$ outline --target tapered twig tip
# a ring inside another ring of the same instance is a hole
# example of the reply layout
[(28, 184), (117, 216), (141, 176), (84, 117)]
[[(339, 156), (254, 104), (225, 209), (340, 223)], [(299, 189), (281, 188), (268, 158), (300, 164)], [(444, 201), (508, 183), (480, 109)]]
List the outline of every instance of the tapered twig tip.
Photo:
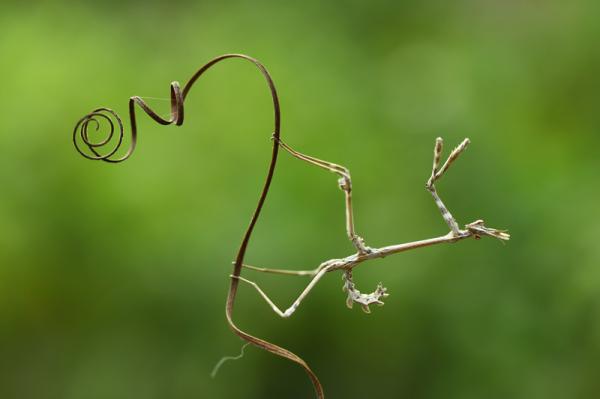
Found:
[(434, 148), (433, 164), (432, 169), (432, 178), (436, 176), (434, 175), (436, 174), (439, 167), (442, 152), (443, 148), (443, 139), (439, 136), (436, 140)]
[(470, 143), (470, 139), (469, 138), (465, 138), (453, 151), (451, 155), (451, 157), (456, 156), (460, 155), (458, 154), (465, 150)]
[(493, 228), (486, 227), (483, 220), (478, 220), (474, 222), (466, 225), (467, 230), (472, 233), (475, 238), (479, 238), (483, 235), (493, 237), (498, 239), (502, 241), (507, 241), (510, 239), (510, 235), (507, 230), (501, 230)]

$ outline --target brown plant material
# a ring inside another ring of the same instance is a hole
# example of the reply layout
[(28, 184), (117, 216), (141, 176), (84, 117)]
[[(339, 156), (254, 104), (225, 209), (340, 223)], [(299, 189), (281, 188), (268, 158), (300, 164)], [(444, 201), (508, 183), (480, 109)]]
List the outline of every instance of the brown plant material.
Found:
[[(171, 111), (168, 119), (162, 117), (152, 110), (140, 96), (131, 97), (128, 104), (131, 127), (131, 142), (123, 155), (116, 155), (125, 139), (123, 124), (117, 113), (108, 108), (97, 108), (78, 121), (73, 132), (73, 143), (80, 154), (89, 159), (113, 163), (119, 163), (129, 158), (135, 150), (137, 142), (136, 105), (155, 121), (163, 125), (182, 125), (184, 120), (184, 102), (197, 79), (213, 66), (226, 59), (239, 58), (250, 62), (257, 67), (265, 79), (272, 97), (274, 124), (272, 136), (273, 142), (271, 158), (263, 187), (249, 225), (244, 234), (234, 262), (226, 305), (226, 319), (232, 331), (248, 343), (297, 363), (306, 371), (312, 382), (319, 399), (324, 398), (323, 388), (316, 375), (303, 359), (288, 350), (262, 339), (252, 336), (241, 329), (234, 323), (233, 316), (234, 306), (240, 280), (255, 288), (258, 292), (279, 316), (286, 318), (292, 315), (306, 296), (326, 273), (338, 270), (343, 272), (344, 290), (347, 294), (346, 305), (351, 308), (354, 303), (359, 304), (366, 313), (370, 313), (369, 305), (384, 305), (382, 299), (388, 296), (387, 289), (380, 283), (373, 293), (363, 294), (356, 288), (352, 278), (353, 269), (364, 262), (413, 249), (443, 243), (452, 243), (470, 237), (490, 236), (504, 241), (511, 238), (506, 231), (486, 227), (480, 219), (461, 229), (440, 198), (434, 185), (463, 152), (469, 143), (468, 138), (452, 151), (445, 163), (439, 168), (443, 145), (442, 139), (438, 138), (435, 143), (432, 173), (426, 185), (450, 230), (446, 235), (428, 239), (376, 248), (367, 246), (363, 238), (356, 234), (352, 208), (352, 185), (350, 173), (345, 167), (300, 153), (282, 141), (280, 135), (280, 108), (276, 88), (270, 75), (264, 66), (254, 58), (241, 54), (226, 54), (215, 58), (203, 66), (191, 77), (182, 90), (177, 82), (171, 82), (170, 93)], [(344, 258), (332, 259), (323, 262), (313, 270), (292, 270), (257, 267), (244, 264), (244, 259), (251, 236), (262, 209), (271, 184), (280, 147), (296, 158), (336, 174), (340, 189), (344, 192), (346, 224), (346, 233), (357, 252)], [(283, 312), (256, 283), (240, 276), (243, 268), (261, 272), (310, 277), (311, 281), (289, 308)], [(109, 130), (105, 138), (99, 141), (90, 140), (90, 127), (98, 131), (101, 121), (107, 122)]]

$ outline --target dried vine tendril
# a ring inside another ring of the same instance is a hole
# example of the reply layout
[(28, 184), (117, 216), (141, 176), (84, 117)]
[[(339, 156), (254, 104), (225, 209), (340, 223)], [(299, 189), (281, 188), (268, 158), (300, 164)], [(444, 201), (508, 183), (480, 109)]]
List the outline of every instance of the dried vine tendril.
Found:
[[(347, 294), (346, 303), (349, 308), (358, 303), (366, 313), (370, 313), (370, 305), (384, 306), (383, 299), (388, 296), (387, 289), (380, 283), (372, 293), (363, 293), (357, 289), (353, 279), (352, 269), (365, 262), (414, 249), (445, 243), (453, 243), (469, 238), (477, 239), (487, 236), (503, 241), (510, 240), (508, 231), (487, 227), (481, 219), (465, 225), (462, 229), (440, 197), (435, 184), (466, 149), (471, 141), (467, 138), (451, 151), (445, 162), (441, 163), (443, 140), (438, 137), (435, 142), (431, 174), (425, 186), (432, 196), (437, 208), (450, 230), (446, 235), (416, 241), (379, 247), (367, 246), (364, 239), (356, 233), (352, 207), (352, 184), (349, 170), (343, 166), (298, 152), (280, 139), (280, 109), (276, 90), (270, 75), (262, 64), (253, 58), (239, 54), (229, 54), (215, 58), (198, 70), (181, 90), (176, 81), (171, 84), (171, 114), (168, 120), (157, 115), (140, 97), (131, 97), (129, 103), (131, 126), (131, 144), (122, 156), (115, 155), (123, 141), (123, 124), (115, 112), (107, 108), (98, 108), (78, 121), (73, 132), (73, 140), (78, 151), (87, 158), (115, 163), (127, 159), (134, 151), (137, 137), (135, 109), (137, 105), (158, 123), (166, 125), (171, 124), (182, 125), (184, 100), (195, 82), (207, 69), (226, 58), (241, 58), (251, 62), (260, 70), (267, 82), (273, 100), (274, 118), (273, 148), (269, 168), (257, 206), (243, 238), (235, 260), (226, 307), (227, 320), (233, 332), (251, 344), (295, 362), (303, 367), (311, 379), (319, 399), (324, 398), (322, 387), (316, 375), (302, 359), (288, 350), (248, 334), (237, 327), (233, 321), (232, 315), (239, 281), (249, 284), (258, 292), (277, 315), (284, 318), (290, 317), (309, 293), (326, 273), (343, 270), (344, 290)], [(283, 149), (297, 159), (337, 175), (339, 188), (344, 192), (346, 217), (346, 233), (356, 252), (345, 257), (326, 260), (313, 270), (294, 270), (274, 269), (252, 266), (243, 263), (249, 240), (262, 208), (273, 177), (279, 148)], [(241, 277), (242, 267), (262, 272), (310, 277), (310, 282), (293, 303), (285, 310), (280, 309), (255, 282)], [(90, 137), (90, 129), (98, 130), (102, 122), (108, 124), (109, 130), (105, 137), (94, 142)], [(115, 120), (119, 130), (115, 136)]]
[[(171, 94), (170, 98), (171, 108), (170, 119), (164, 119), (155, 112), (138, 96), (131, 97), (128, 105), (131, 127), (131, 142), (124, 154), (120, 156), (115, 156), (123, 142), (124, 134), (123, 123), (116, 112), (108, 108), (97, 108), (79, 120), (75, 126), (73, 133), (73, 142), (78, 152), (87, 159), (96, 160), (112, 163), (119, 163), (129, 158), (135, 150), (137, 142), (136, 105), (155, 121), (162, 125), (182, 125), (184, 118), (184, 102), (191, 89), (198, 78), (214, 65), (226, 59), (237, 58), (247, 60), (257, 67), (265, 79), (272, 97), (274, 121), (272, 154), (266, 178), (256, 207), (248, 227), (243, 236), (234, 264), (226, 305), (226, 317), (229, 325), (233, 332), (246, 341), (269, 352), (288, 359), (300, 365), (306, 371), (312, 382), (318, 398), (325, 398), (322, 386), (316, 375), (304, 360), (290, 351), (269, 342), (253, 336), (240, 329), (233, 321), (233, 311), (244, 258), (250, 238), (263, 206), (270, 187), (276, 164), (278, 154), (280, 138), (280, 107), (276, 89), (272, 79), (264, 65), (254, 58), (241, 54), (225, 54), (213, 59), (200, 68), (189, 80), (182, 90), (177, 82), (171, 83)], [(101, 125), (100, 121), (108, 122), (109, 131), (103, 139), (94, 142), (90, 137), (90, 126), (97, 132)], [(119, 129), (115, 137), (115, 121)], [(106, 147), (112, 144), (111, 149)]]
[[(73, 142), (78, 152), (86, 158), (93, 160), (101, 160), (106, 162), (115, 163), (121, 162), (129, 158), (135, 149), (137, 141), (137, 129), (135, 109), (136, 103), (148, 115), (155, 121), (162, 125), (167, 125), (174, 124), (178, 126), (183, 125), (184, 109), (184, 101), (185, 95), (181, 90), (178, 82), (172, 82), (170, 99), (171, 105), (171, 113), (169, 119), (164, 119), (149, 107), (140, 96), (132, 96), (129, 101), (129, 112), (131, 124), (131, 143), (124, 156), (113, 158), (123, 142), (124, 132), (123, 124), (120, 118), (116, 112), (108, 108), (99, 108), (94, 110), (80, 119), (75, 126), (73, 133)], [(97, 132), (101, 126), (99, 119), (105, 120), (109, 126), (109, 132), (104, 139), (97, 142), (90, 140), (88, 128), (92, 122)], [(112, 118), (117, 122), (119, 129), (118, 136), (115, 143), (114, 137), (115, 125)], [(99, 150), (113, 143), (113, 148), (102, 154)], [(185, 88), (190, 89), (193, 77)], [(89, 151), (89, 153), (82, 148), (82, 145), (86, 146)]]

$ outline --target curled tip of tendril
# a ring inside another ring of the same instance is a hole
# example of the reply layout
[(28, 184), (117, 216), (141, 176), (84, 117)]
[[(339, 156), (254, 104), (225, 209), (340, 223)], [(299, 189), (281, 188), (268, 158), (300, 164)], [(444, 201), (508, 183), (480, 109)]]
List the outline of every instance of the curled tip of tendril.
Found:
[[(98, 160), (102, 160), (108, 162), (119, 162), (126, 159), (130, 154), (130, 150), (122, 159), (113, 160), (111, 158), (119, 149), (123, 141), (124, 130), (122, 121), (116, 112), (108, 108), (97, 108), (80, 119), (75, 126), (73, 133), (73, 143), (78, 152), (87, 159)], [(91, 138), (91, 134), (95, 136), (102, 134), (101, 138), (96, 140)]]
[[(139, 95), (131, 97), (129, 101), (129, 110), (131, 126), (131, 143), (125, 154), (119, 157), (114, 157), (123, 142), (123, 124), (117, 113), (109, 108), (98, 108), (86, 115), (77, 122), (73, 132), (73, 142), (78, 152), (87, 159), (116, 163), (126, 160), (132, 155), (136, 145), (136, 123), (134, 106), (137, 104), (148, 116), (161, 125), (168, 125), (173, 124), (180, 126), (183, 122), (184, 112), (183, 108), (184, 96), (178, 82), (172, 82), (170, 91), (171, 113), (169, 120), (164, 118), (150, 108)], [(90, 137), (90, 126), (94, 130), (93, 134), (98, 135), (103, 124), (108, 124), (108, 132), (98, 141), (93, 141)], [(118, 133), (115, 135), (115, 120), (118, 127)]]

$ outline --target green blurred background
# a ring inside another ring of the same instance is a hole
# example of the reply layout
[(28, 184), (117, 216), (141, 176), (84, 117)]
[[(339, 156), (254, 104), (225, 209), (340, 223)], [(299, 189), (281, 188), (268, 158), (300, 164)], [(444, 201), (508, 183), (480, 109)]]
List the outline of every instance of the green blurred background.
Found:
[[(598, 168), (600, 85), (600, 4), (595, 1), (405, 1), (289, 2), (258, 0), (208, 3), (4, 2), (0, 14), (0, 74), (2, 79), (0, 145), (0, 399), (310, 398), (314, 391), (300, 367), (250, 346), (242, 360), (226, 363), (214, 380), (208, 375), (221, 356), (239, 354), (241, 341), (227, 329), (224, 308), (231, 263), (260, 191), (270, 152), (271, 107), (263, 79), (250, 64), (237, 59), (223, 63), (200, 80), (187, 101), (184, 127), (161, 127), (139, 112), (140, 143), (132, 159), (116, 166), (82, 159), (70, 143), (75, 121), (97, 106), (109, 106), (125, 116), (129, 95), (167, 97), (169, 81), (185, 82), (199, 65), (224, 52), (243, 52), (262, 60), (272, 73), (282, 98), (282, 136), (298, 150), (348, 166), (353, 174), (357, 230), (372, 247), (442, 235), (448, 231), (424, 186), (430, 170), (433, 139), (443, 135), (447, 148), (470, 136), (471, 146), (437, 188), (461, 225), (483, 217), (490, 226), (510, 229), (513, 239), (505, 246), (491, 239), (427, 248), (367, 263), (354, 271), (359, 290), (370, 291), (382, 280), (392, 295), (369, 315), (346, 309), (339, 274), (328, 274), (290, 320), (279, 319), (251, 288), (241, 287), (235, 317), (245, 330), (289, 348), (305, 358), (321, 378), (328, 398), (596, 398), (600, 392), (600, 237)], [(343, 198), (334, 176), (282, 154), (270, 196), (246, 257), (252, 265), (306, 269), (353, 251), (344, 234)], [(308, 282), (303, 278), (248, 273), (284, 308)], [(166, 114), (168, 102), (148, 100)]]

